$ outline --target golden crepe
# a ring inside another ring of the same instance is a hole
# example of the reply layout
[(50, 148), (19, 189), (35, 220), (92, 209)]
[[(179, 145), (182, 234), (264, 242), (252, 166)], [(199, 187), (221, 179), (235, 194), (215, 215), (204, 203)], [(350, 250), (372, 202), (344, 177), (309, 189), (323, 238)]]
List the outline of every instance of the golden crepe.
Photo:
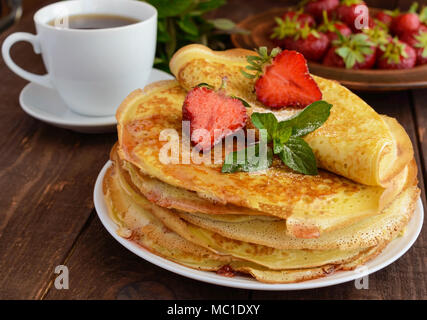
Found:
[(249, 261), (222, 254), (215, 253), (196, 244), (182, 237), (165, 227), (164, 222), (154, 214), (156, 207), (140, 195), (135, 196), (135, 190), (130, 190), (131, 186), (124, 186), (123, 182), (128, 183), (121, 179), (116, 163), (106, 171), (103, 189), (108, 208), (113, 219), (120, 227), (118, 233), (123, 237), (131, 240), (152, 252), (173, 261), (196, 269), (210, 271), (217, 271), (221, 275), (225, 269), (227, 273), (241, 272), (250, 274), (259, 281), (270, 283), (289, 283), (309, 280), (329, 275), (338, 270), (348, 270), (353, 269), (377, 255), (387, 243), (364, 250), (357, 254), (349, 257), (340, 263), (329, 264), (308, 268), (300, 268), (273, 270)]
[(288, 230), (293, 236), (307, 238), (317, 237), (322, 233), (346, 226), (368, 216), (377, 214), (390, 203), (413, 178), (413, 172), (408, 164), (389, 184), (388, 188), (362, 185), (325, 171), (320, 171), (318, 176), (303, 175), (295, 173), (279, 161), (273, 163), (272, 167), (265, 171), (256, 173), (240, 172), (229, 174), (221, 173), (221, 164), (201, 164), (163, 163), (159, 156), (166, 142), (159, 141), (161, 131), (175, 129), (182, 156), (190, 152), (183, 147), (186, 137), (181, 134), (182, 124), (181, 110), (186, 93), (175, 80), (158, 82), (148, 86), (143, 90), (136, 90), (127, 97), (117, 111), (118, 131), (120, 157), (134, 164), (145, 174), (173, 186), (193, 191), (200, 197), (224, 204), (231, 204), (270, 214), (287, 220)]
[[(389, 118), (382, 118), (361, 99), (344, 87), (333, 81), (313, 76), (323, 95), (323, 99), (333, 105), (329, 119), (322, 127), (305, 137), (306, 141), (314, 151), (320, 167), (366, 185), (386, 187), (403, 169), (413, 157), (412, 143), (406, 133), (396, 121)], [(173, 57), (170, 64), (170, 69), (182, 87), (189, 90), (201, 82), (220, 87), (222, 77), (228, 77), (227, 92), (242, 98), (252, 105), (253, 111), (262, 112), (273, 112), (280, 121), (297, 112), (288, 108), (280, 111), (274, 111), (264, 108), (257, 100), (253, 89), (255, 80), (244, 77), (240, 71), (247, 65), (246, 56), (257, 55), (254, 51), (235, 49), (220, 52), (211, 50), (204, 46), (195, 44), (181, 48)]]
[(162, 221), (165, 226), (178, 234), (185, 239), (222, 255), (229, 255), (259, 264), (273, 270), (288, 269), (306, 268), (331, 264), (343, 263), (351, 260), (360, 255), (361, 249), (340, 250), (342, 249), (324, 250), (282, 250), (271, 247), (245, 242), (233, 240), (222, 236), (218, 234), (191, 224), (182, 219), (173, 211), (160, 207), (149, 201), (140, 194), (136, 186), (133, 185), (127, 172), (121, 169), (119, 165), (115, 171), (118, 181), (122, 190), (126, 192), (136, 202), (142, 207), (149, 208), (152, 214)]
[(180, 217), (189, 222), (228, 238), (265, 245), (275, 248), (282, 249), (299, 249), (322, 250), (338, 249), (347, 250), (358, 248), (366, 248), (377, 245), (385, 240), (390, 240), (395, 230), (399, 230), (408, 223), (413, 213), (416, 201), (419, 195), (419, 190), (415, 185), (402, 192), (381, 214), (369, 217), (347, 227), (326, 233), (317, 238), (308, 239), (292, 237), (287, 231), (285, 221), (271, 221), (261, 220), (254, 216), (252, 220), (230, 222), (232, 221), (219, 220), (214, 216), (203, 214), (192, 214), (184, 212), (179, 212)]
[[(183, 209), (181, 203), (192, 197), (197, 198), (195, 194), (180, 188), (173, 187), (157, 180), (140, 174), (134, 166), (126, 161), (120, 160), (116, 153), (117, 149), (115, 147), (112, 152), (112, 158), (116, 162), (120, 163), (121, 169), (135, 188), (150, 201), (162, 207), (178, 209), (177, 214), (188, 222), (232, 239), (259, 244), (279, 249), (301, 249), (320, 250), (337, 249), (346, 250), (358, 248), (366, 248), (377, 245), (385, 240), (390, 240), (394, 230), (400, 230), (409, 220), (414, 209), (415, 201), (419, 195), (415, 177), (416, 173), (415, 161), (410, 162), (414, 171), (412, 183), (388, 206), (380, 214), (369, 217), (347, 227), (323, 234), (320, 238), (308, 239), (292, 237), (287, 231), (286, 221), (271, 216), (234, 214), (221, 214), (208, 212), (202, 213), (205, 206), (190, 206), (191, 211)], [(166, 189), (173, 189), (178, 196), (171, 202)], [(158, 188), (165, 192), (161, 195), (149, 187), (153, 184), (162, 186)], [(186, 192), (191, 195), (182, 200), (179, 195)], [(202, 202), (210, 203), (214, 208), (216, 205), (206, 200), (198, 198)], [(164, 199), (158, 202), (158, 197)], [(152, 197), (152, 193), (157, 195)]]

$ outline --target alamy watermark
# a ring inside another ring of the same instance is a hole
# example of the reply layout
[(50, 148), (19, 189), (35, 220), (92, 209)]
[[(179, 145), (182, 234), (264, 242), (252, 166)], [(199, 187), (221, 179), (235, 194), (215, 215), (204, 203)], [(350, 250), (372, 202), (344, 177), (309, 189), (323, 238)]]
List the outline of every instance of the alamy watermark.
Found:
[(357, 16), (354, 21), (355, 27), (358, 30), (368, 29), (369, 27), (369, 18), (370, 20), (369, 12), (368, 8), (364, 5), (357, 5), (354, 10)]
[[(207, 165), (212, 164), (243, 164), (249, 159), (254, 162), (263, 163), (267, 162), (267, 139), (260, 139), (260, 137), (267, 137), (267, 131), (263, 129), (258, 130), (254, 129), (240, 130), (233, 132), (229, 129), (221, 130), (214, 129), (212, 138), (212, 133), (205, 129), (197, 129), (190, 133), (190, 121), (182, 121), (182, 130), (180, 135), (176, 129), (165, 129), (160, 132), (158, 141), (165, 142), (161, 148), (158, 156), (161, 163), (166, 165), (173, 164), (203, 164)], [(236, 151), (243, 150), (247, 148), (247, 152), (236, 153), (236, 158), (224, 157), (231, 152)], [(258, 152), (255, 152), (255, 148), (248, 148), (248, 146), (259, 145)], [(202, 146), (210, 145), (214, 145), (209, 148), (203, 148)], [(191, 141), (197, 141), (196, 145), (192, 146)]]
[(54, 274), (58, 274), (55, 279), (54, 284), (55, 288), (59, 290), (68, 289), (69, 289), (69, 270), (67, 266), (63, 265), (59, 265), (55, 267)]

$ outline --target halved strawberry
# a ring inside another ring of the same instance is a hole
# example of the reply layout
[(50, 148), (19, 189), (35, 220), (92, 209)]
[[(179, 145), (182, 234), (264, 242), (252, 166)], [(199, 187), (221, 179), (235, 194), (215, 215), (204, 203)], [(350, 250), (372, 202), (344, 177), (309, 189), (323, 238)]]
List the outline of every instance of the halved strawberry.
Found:
[(369, 69), (374, 66), (376, 59), (376, 45), (371, 41), (367, 35), (360, 33), (356, 34), (353, 34), (347, 37), (339, 35), (339, 39), (332, 42), (333, 46), (329, 50), (322, 63), (327, 66), (342, 67), (350, 69)]
[(200, 150), (208, 150), (225, 137), (245, 127), (248, 118), (245, 106), (246, 103), (237, 97), (227, 96), (224, 89), (220, 89), (216, 91), (210, 86), (206, 84), (201, 84), (189, 91), (185, 99), (182, 110), (182, 119), (190, 122), (190, 127), (191, 141)]
[(387, 45), (380, 47), (379, 57), (378, 60), (377, 65), (379, 69), (408, 69), (414, 67), (416, 63), (416, 54), (414, 49), (410, 45), (406, 44), (397, 38), (393, 38)]
[(323, 11), (326, 11), (329, 16), (339, 5), (339, 0), (309, 0), (305, 5), (304, 10), (305, 8), (305, 12), (310, 14), (319, 22), (321, 22), (323, 18)]
[[(255, 81), (255, 90), (258, 101), (271, 108), (294, 107), (303, 108), (316, 101), (321, 100), (322, 94), (316, 83), (309, 73), (308, 69), (307, 62), (303, 55), (295, 51), (285, 50), (281, 52), (274, 49), (269, 57), (266, 47), (262, 47), (258, 50), (260, 57), (247, 57), (248, 61), (251, 65), (246, 69), (258, 71), (255, 75), (241, 71), (246, 76), (250, 78), (260, 77)], [(254, 63), (254, 58), (257, 63)]]

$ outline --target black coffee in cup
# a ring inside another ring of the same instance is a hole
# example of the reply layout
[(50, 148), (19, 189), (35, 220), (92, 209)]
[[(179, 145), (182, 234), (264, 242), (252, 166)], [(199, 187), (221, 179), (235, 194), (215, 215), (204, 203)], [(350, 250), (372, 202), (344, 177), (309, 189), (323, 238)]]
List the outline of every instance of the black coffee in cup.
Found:
[(66, 27), (72, 29), (88, 30), (99, 29), (112, 28), (125, 26), (133, 24), (140, 22), (140, 20), (135, 19), (128, 17), (116, 15), (98, 14), (81, 14), (77, 15), (73, 15), (52, 20), (49, 24), (55, 26), (59, 23), (62, 27)]

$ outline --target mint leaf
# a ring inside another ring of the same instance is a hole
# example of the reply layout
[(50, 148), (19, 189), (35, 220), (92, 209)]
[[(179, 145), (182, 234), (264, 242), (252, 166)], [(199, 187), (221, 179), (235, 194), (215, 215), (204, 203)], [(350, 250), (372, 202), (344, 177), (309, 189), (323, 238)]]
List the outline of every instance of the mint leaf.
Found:
[(304, 136), (314, 131), (320, 127), (325, 123), (329, 116), (332, 105), (323, 100), (312, 103), (303, 110), (291, 118), (287, 120), (280, 122), (278, 126), (279, 132), (285, 128), (292, 127), (292, 136), (297, 137)]
[(293, 131), (292, 127), (281, 127), (283, 128), (279, 128), (276, 132), (275, 136), (273, 139), (273, 150), (274, 154), (279, 154), (283, 149), (284, 144), (288, 141), (291, 136)]
[(214, 87), (207, 83), (200, 83), (196, 85), (195, 88), (198, 87), (196, 88), (201, 87), (205, 87), (209, 89), (214, 89)]
[(254, 112), (251, 116), (251, 120), (255, 127), (259, 129), (263, 129), (267, 130), (267, 142), (271, 142), (275, 136), (278, 125), (278, 121), (274, 114), (272, 113), (260, 113)]
[(244, 107), (249, 108), (251, 107), (248, 102), (247, 102), (243, 99), (239, 97), (232, 95), (230, 97), (238, 100), (241, 101)]
[(251, 172), (263, 170), (268, 169), (272, 164), (273, 153), (271, 148), (264, 144), (265, 147), (260, 148), (260, 144), (257, 144), (250, 146), (245, 149), (228, 153), (226, 156), (221, 172), (224, 173), (232, 173), (240, 171), (247, 172)]
[(315, 156), (312, 150), (308, 144), (301, 138), (297, 137), (290, 137), (288, 141), (283, 145), (283, 149), (279, 156), (282, 161), (289, 167), (297, 172), (302, 173), (308, 175), (317, 175), (318, 173)]

